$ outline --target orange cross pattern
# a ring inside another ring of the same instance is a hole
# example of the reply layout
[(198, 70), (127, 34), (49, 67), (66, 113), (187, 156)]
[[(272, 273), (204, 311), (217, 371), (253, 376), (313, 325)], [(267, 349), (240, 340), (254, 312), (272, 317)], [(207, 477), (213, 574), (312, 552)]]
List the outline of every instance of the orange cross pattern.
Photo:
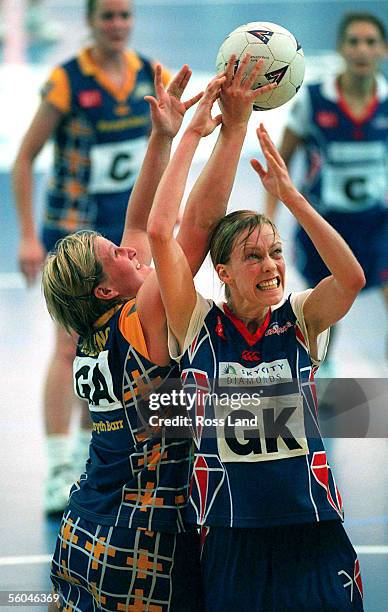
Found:
[(74, 525), (72, 520), (70, 518), (68, 523), (62, 528), (61, 534), (63, 538), (62, 544), (62, 548), (66, 550), (68, 543), (72, 543), (77, 544), (78, 542), (78, 536), (76, 536), (73, 532), (72, 534), (72, 529), (74, 529)]
[(98, 603), (101, 604), (105, 604), (106, 602), (106, 597), (99, 594), (98, 592), (96, 583), (92, 582), (91, 581), (90, 586), (93, 596)]
[[(162, 460), (167, 458), (168, 454), (167, 449), (162, 456), (160, 452), (161, 444), (158, 444), (154, 446), (150, 455), (147, 455), (147, 465), (148, 469), (154, 470), (156, 465)], [(138, 468), (143, 467), (145, 463), (145, 457), (140, 457), (138, 461)]]
[(99, 538), (95, 545), (88, 541), (85, 545), (85, 549), (92, 553), (93, 550), (93, 555), (94, 559), (92, 563), (92, 569), (98, 569), (98, 562), (101, 555), (105, 554), (106, 549), (108, 556), (115, 557), (116, 551), (112, 548), (107, 548), (105, 542), (106, 538)]
[(134, 604), (129, 606), (129, 607), (125, 604), (118, 604), (116, 609), (120, 612), (145, 612), (147, 609), (147, 612), (162, 612), (163, 608), (161, 606), (157, 605), (148, 604), (144, 603), (143, 599), (144, 595), (143, 591), (136, 589), (135, 594), (136, 600)]
[(62, 609), (63, 611), (64, 612), (72, 612), (74, 609), (74, 602), (70, 601), (67, 606)]
[(61, 563), (61, 567), (62, 571), (57, 571), (57, 575), (64, 578), (69, 582), (73, 584), (80, 584), (80, 582), (77, 578), (73, 577), (70, 575), (66, 566), (66, 561), (62, 559)]
[(163, 498), (153, 497), (154, 485), (151, 481), (146, 484), (146, 489), (150, 490), (144, 493), (144, 494), (139, 496), (137, 493), (127, 493), (125, 496), (125, 501), (137, 501), (138, 497), (141, 503), (140, 511), (147, 512), (150, 506), (152, 507), (159, 506), (163, 506), (164, 502)]

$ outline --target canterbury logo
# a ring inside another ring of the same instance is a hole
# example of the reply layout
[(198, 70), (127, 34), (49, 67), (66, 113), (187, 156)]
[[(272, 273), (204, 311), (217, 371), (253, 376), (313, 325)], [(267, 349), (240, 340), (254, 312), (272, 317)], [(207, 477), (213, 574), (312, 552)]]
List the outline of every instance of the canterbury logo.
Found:
[(247, 361), (260, 361), (260, 356), (259, 352), (255, 351), (248, 351), (246, 350), (242, 352), (241, 357), (243, 359)]
[(217, 323), (215, 327), (215, 331), (216, 333), (221, 339), (226, 340), (224, 333), (224, 329), (221, 318), (218, 314), (217, 319)]

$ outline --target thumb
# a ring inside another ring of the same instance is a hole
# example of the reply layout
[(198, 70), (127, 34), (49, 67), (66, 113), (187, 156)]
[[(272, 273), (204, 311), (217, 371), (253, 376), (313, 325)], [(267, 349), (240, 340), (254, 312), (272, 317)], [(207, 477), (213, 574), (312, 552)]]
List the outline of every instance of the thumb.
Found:
[(220, 114), (218, 115), (213, 118), (213, 120), (216, 126), (220, 125), (222, 122), (222, 114)]
[(192, 106), (195, 104), (203, 97), (204, 93), (203, 91), (202, 91), (190, 99), (185, 102), (184, 103), (185, 109), (187, 110)]
[(148, 96), (144, 96), (144, 100), (149, 103), (150, 107), (155, 109), (158, 107), (158, 103), (155, 97), (154, 96), (146, 95)]

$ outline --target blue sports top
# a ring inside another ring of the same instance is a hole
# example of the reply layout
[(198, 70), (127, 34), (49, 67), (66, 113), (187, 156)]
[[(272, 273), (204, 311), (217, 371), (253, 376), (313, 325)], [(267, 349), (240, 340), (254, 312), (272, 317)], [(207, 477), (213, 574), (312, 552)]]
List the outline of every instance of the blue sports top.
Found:
[[(144, 95), (154, 95), (154, 72), (151, 62), (133, 51), (126, 51), (127, 75), (125, 83), (120, 87), (112, 82), (103, 70), (94, 63), (90, 48), (86, 48), (76, 57), (54, 69), (42, 90), (42, 99), (61, 111), (62, 118), (53, 135), (54, 143), (54, 159), (53, 172), (48, 189), (44, 223), (46, 227), (62, 230), (67, 233), (83, 229), (96, 229), (103, 233), (105, 228), (118, 229), (117, 234), (122, 234), (128, 198), (143, 160), (151, 127), (149, 105), (144, 99)], [(166, 84), (169, 75), (165, 70), (162, 77)]]
[(178, 532), (183, 530), (182, 510), (187, 503), (189, 482), (192, 464), (192, 441), (185, 439), (168, 440), (161, 432), (160, 437), (153, 437), (147, 426), (147, 402), (140, 401), (153, 389), (159, 388), (169, 377), (178, 376), (176, 365), (161, 367), (150, 362), (140, 321), (136, 309), (136, 300), (132, 300), (113, 308), (99, 319), (94, 333), (100, 350), (93, 355), (83, 352), (79, 343), (74, 364), (74, 390), (81, 399), (87, 399), (93, 424), (89, 458), (85, 472), (71, 490), (69, 506), (85, 519), (101, 524), (128, 527), (142, 527), (148, 530)]
[(302, 190), (305, 196), (321, 214), (332, 213), (357, 213), (385, 206), (388, 190), (387, 172), (388, 166), (388, 84), (384, 77), (379, 75), (376, 82), (376, 93), (362, 117), (355, 118), (342, 95), (335, 74), (326, 77), (321, 81), (304, 85), (298, 93), (288, 119), (287, 127), (298, 136), (303, 139), (307, 156), (307, 171), (303, 181)]
[[(180, 362), (182, 380), (186, 391), (196, 393), (196, 402), (192, 412), (197, 447), (192, 481), (190, 502), (186, 514), (189, 522), (210, 526), (257, 527), (342, 519), (342, 502), (328, 462), (318, 426), (314, 373), (319, 363), (310, 357), (303, 311), (303, 303), (309, 292), (291, 294), (280, 307), (268, 312), (265, 322), (253, 335), (224, 305), (220, 307), (199, 295), (181, 355), (175, 339), (170, 333), (170, 354)], [(328, 340), (328, 330), (318, 336), (318, 359), (324, 358)]]

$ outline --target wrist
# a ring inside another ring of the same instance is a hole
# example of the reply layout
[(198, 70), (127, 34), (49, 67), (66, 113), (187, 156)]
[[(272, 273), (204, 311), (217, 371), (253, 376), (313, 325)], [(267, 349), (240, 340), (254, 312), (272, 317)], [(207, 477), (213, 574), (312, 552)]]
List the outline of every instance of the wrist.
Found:
[(162, 131), (157, 130), (159, 129), (152, 128), (152, 130), (150, 136), (150, 141), (152, 138), (152, 141), (157, 142), (161, 144), (171, 145), (174, 137)]
[(201, 128), (198, 127), (198, 128), (194, 126), (189, 124), (184, 133), (184, 137), (192, 140), (197, 141), (201, 140), (202, 136)]
[(234, 138), (245, 137), (247, 131), (248, 125), (246, 122), (226, 124), (223, 121), (221, 128), (221, 133), (226, 137), (230, 138)]
[(288, 208), (303, 207), (310, 206), (308, 202), (302, 194), (295, 188), (292, 190), (290, 190), (284, 198), (281, 198), (281, 200)]

